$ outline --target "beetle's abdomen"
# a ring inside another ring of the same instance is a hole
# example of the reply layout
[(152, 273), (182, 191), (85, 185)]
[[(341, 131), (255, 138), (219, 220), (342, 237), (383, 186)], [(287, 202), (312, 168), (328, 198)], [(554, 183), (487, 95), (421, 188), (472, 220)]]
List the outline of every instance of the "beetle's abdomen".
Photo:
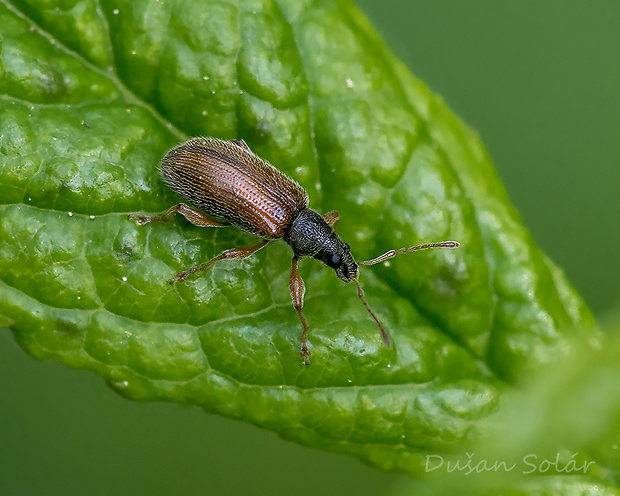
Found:
[(169, 187), (194, 206), (209, 215), (225, 220), (251, 234), (268, 239), (277, 239), (282, 237), (300, 210), (308, 207), (308, 195), (299, 184), (247, 149), (233, 142), (213, 138), (199, 137), (190, 140), (170, 150), (162, 160), (161, 169), (162, 177)]

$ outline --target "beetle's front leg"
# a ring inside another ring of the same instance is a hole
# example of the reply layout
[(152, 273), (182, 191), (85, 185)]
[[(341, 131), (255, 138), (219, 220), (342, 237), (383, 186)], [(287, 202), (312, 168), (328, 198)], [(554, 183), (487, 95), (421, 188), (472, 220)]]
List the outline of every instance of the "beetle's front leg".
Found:
[(330, 227), (335, 230), (338, 222), (340, 218), (338, 211), (334, 210), (332, 210), (323, 215), (324, 220), (325, 220)]
[(295, 307), (302, 325), (301, 344), (301, 350), (300, 354), (304, 359), (304, 364), (309, 366), (309, 357), (311, 353), (308, 348), (307, 344), (308, 324), (302, 309), (303, 305), (303, 300), (305, 292), (305, 285), (303, 280), (299, 274), (297, 268), (297, 263), (299, 259), (296, 255), (292, 260), (292, 267), (289, 284), (294, 307)]

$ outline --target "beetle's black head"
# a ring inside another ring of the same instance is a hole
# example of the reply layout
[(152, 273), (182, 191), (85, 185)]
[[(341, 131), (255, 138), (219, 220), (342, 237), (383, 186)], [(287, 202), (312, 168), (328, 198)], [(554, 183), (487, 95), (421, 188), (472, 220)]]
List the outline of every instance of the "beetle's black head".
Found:
[(323, 248), (316, 254), (313, 257), (321, 261), (330, 267), (334, 269), (338, 277), (343, 281), (348, 282), (357, 277), (358, 273), (358, 266), (351, 255), (349, 245), (337, 237), (338, 242), (329, 244), (329, 246)]
[(358, 266), (351, 254), (349, 245), (343, 242), (340, 238), (319, 214), (307, 208), (299, 213), (293, 222), (284, 239), (293, 249), (296, 256), (310, 256), (324, 263), (335, 270), (338, 277), (345, 282), (349, 282), (358, 276)]

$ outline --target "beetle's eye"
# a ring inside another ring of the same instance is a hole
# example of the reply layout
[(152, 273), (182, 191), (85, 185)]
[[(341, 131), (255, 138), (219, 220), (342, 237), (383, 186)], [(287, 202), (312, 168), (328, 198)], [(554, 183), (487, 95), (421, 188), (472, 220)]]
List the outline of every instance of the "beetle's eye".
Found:
[(329, 264), (333, 267), (335, 267), (339, 265), (341, 261), (341, 257), (339, 255), (335, 254), (331, 256), (331, 264)]

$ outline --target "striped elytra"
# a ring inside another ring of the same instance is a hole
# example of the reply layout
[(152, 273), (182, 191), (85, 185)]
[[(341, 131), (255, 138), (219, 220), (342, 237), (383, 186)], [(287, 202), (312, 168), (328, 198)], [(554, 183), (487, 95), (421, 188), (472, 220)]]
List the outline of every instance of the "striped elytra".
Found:
[(224, 219), (248, 233), (266, 239), (278, 239), (283, 237), (285, 232), (299, 212), (308, 206), (308, 195), (299, 184), (253, 153), (247, 148), (234, 142), (208, 137), (196, 137), (169, 151), (162, 160), (160, 172), (165, 182), (171, 189), (207, 215)]
[(243, 140), (225, 140), (209, 137), (197, 137), (176, 146), (163, 157), (160, 169), (161, 176), (169, 187), (190, 204), (182, 203), (173, 206), (160, 216), (128, 215), (140, 224), (159, 221), (168, 222), (179, 212), (192, 224), (202, 227), (222, 227), (232, 225), (263, 240), (258, 245), (230, 249), (207, 261), (177, 274), (170, 284), (184, 281), (190, 274), (207, 269), (220, 260), (247, 258), (273, 240), (282, 239), (291, 246), (293, 253), (289, 290), (302, 327), (301, 342), (301, 355), (305, 364), (309, 364), (308, 324), (302, 309), (306, 286), (297, 269), (298, 261), (304, 257), (312, 257), (332, 268), (341, 280), (356, 283), (358, 297), (378, 326), (385, 344), (391, 346), (390, 338), (364, 298), (364, 293), (357, 279), (360, 265), (371, 265), (385, 261), (399, 254), (428, 248), (441, 247), (455, 248), (461, 245), (456, 241), (448, 241), (420, 245), (389, 251), (371, 260), (357, 263), (351, 254), (349, 245), (342, 241), (334, 229), (339, 219), (338, 211), (330, 211), (322, 216), (309, 208), (308, 195), (298, 183), (252, 152)]

